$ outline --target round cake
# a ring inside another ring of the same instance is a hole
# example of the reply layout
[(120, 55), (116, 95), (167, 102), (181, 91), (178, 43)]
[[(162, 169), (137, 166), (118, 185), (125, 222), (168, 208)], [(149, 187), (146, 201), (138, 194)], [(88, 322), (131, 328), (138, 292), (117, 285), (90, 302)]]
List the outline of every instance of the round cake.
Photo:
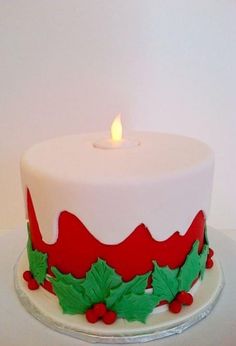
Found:
[(207, 145), (193, 138), (170, 134), (135, 132), (130, 134), (130, 138), (134, 140), (135, 145), (115, 148), (102, 148), (95, 146), (105, 135), (100, 133), (93, 133), (56, 138), (35, 145), (24, 154), (21, 161), (21, 173), (26, 206), (29, 237), (27, 247), (28, 265), (23, 274), (24, 285), (30, 290), (45, 290), (49, 292), (49, 297), (56, 298), (62, 313), (82, 316), (84, 324), (102, 323), (104, 328), (109, 328), (109, 324), (119, 324), (121, 320), (128, 324), (137, 323), (147, 323), (151, 315), (164, 306), (168, 309), (170, 314), (177, 313), (193, 302), (192, 290), (198, 286), (203, 279), (205, 268), (210, 269), (213, 265), (213, 251), (209, 246), (206, 230), (206, 219), (208, 211), (212, 186), (214, 160), (212, 151)]

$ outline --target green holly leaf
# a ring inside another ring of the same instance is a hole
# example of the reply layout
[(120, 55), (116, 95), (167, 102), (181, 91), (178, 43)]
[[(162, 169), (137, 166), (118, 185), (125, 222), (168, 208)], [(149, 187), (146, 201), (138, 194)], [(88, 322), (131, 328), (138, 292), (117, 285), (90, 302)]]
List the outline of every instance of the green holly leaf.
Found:
[(106, 304), (109, 309), (111, 309), (114, 303), (118, 301), (121, 297), (127, 294), (133, 293), (134, 294), (143, 294), (147, 286), (147, 283), (150, 272), (147, 273), (143, 275), (137, 275), (135, 278), (128, 282), (123, 282), (117, 287), (110, 290), (110, 294), (109, 295), (106, 299)]
[(37, 250), (33, 250), (30, 236), (30, 232), (28, 235), (27, 249), (29, 264), (29, 268), (34, 278), (37, 282), (39, 285), (43, 283), (46, 277), (47, 269), (47, 254), (45, 254)]
[(158, 298), (158, 302), (165, 300), (169, 302), (171, 302), (175, 297), (178, 292), (178, 288), (179, 284), (177, 276), (178, 276), (179, 269), (171, 269), (167, 266), (163, 267), (160, 267), (155, 261), (154, 264), (154, 269), (152, 279), (153, 279), (152, 283), (153, 289), (153, 295), (157, 297)]
[(209, 245), (205, 244), (203, 248), (202, 252), (199, 257), (200, 265), (200, 274), (202, 280), (203, 278), (205, 273), (207, 257), (209, 252)]
[(74, 315), (75, 314), (80, 314), (85, 313), (90, 306), (91, 306), (91, 302), (89, 300), (86, 296), (84, 291), (80, 289), (76, 289), (76, 287), (71, 284), (65, 283), (65, 281), (52, 278), (50, 278), (50, 282), (52, 283), (53, 289), (58, 298), (59, 302), (60, 305), (63, 311), (63, 313)]
[(125, 295), (118, 301), (114, 304), (113, 309), (117, 314), (118, 317), (123, 318), (129, 321), (139, 321), (144, 323), (145, 322), (147, 317), (153, 310), (156, 305), (156, 297), (155, 297), (151, 294), (138, 294), (130, 293), (126, 295)]
[(193, 245), (192, 249), (186, 258), (185, 262), (181, 268), (180, 269), (178, 277), (179, 281), (179, 291), (189, 291), (191, 287), (194, 280), (198, 277), (200, 270), (200, 264), (198, 251), (199, 245), (199, 241), (195, 241)]
[(104, 260), (99, 259), (96, 263), (93, 264), (91, 268), (87, 273), (85, 279), (81, 285), (84, 289), (87, 295), (93, 304), (100, 302), (104, 302), (107, 297), (110, 293), (110, 290), (116, 287), (121, 284), (122, 280), (120, 276), (115, 272), (115, 270), (108, 266)]
[(51, 270), (55, 276), (55, 277), (57, 280), (58, 281), (62, 281), (63, 283), (70, 284), (77, 288), (78, 289), (80, 289), (81, 285), (81, 284), (84, 280), (85, 279), (80, 279), (76, 278), (71, 274), (64, 274), (59, 271), (56, 267), (51, 267)]

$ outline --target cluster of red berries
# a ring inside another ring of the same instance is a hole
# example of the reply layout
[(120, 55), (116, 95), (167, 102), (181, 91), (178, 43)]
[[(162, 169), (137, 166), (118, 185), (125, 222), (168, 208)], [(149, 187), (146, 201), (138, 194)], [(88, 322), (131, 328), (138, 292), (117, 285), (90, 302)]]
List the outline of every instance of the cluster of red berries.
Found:
[(117, 318), (117, 314), (113, 311), (109, 310), (107, 310), (106, 305), (103, 303), (97, 303), (91, 308), (86, 311), (86, 317), (87, 321), (91, 323), (96, 323), (100, 318), (106, 324), (111, 324), (115, 322)]
[(39, 284), (37, 282), (33, 277), (32, 273), (29, 271), (25, 271), (23, 274), (24, 281), (25, 280), (28, 284), (28, 288), (31, 290), (35, 290), (39, 288)]
[(212, 259), (212, 258), (214, 254), (214, 252), (210, 247), (206, 263), (206, 268), (209, 269), (213, 267), (214, 263)]
[(169, 305), (169, 311), (173, 313), (178, 313), (181, 311), (182, 307), (182, 305), (188, 305), (188, 306), (192, 304), (193, 302), (193, 298), (191, 294), (185, 291), (181, 291), (183, 292), (178, 293), (175, 298)]

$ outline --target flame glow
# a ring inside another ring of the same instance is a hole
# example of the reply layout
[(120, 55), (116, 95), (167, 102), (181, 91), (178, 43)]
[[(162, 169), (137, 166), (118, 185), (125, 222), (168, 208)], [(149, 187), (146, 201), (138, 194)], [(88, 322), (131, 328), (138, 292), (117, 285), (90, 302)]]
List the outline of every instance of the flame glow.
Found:
[(121, 116), (122, 115), (118, 114), (113, 121), (111, 127), (111, 137), (113, 141), (120, 141), (122, 138), (122, 129)]

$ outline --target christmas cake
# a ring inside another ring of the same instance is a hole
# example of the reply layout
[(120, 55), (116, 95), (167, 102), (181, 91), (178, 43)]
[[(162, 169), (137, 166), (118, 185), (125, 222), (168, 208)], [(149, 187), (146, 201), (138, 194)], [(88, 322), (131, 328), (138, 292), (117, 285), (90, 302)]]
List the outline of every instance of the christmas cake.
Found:
[(206, 223), (211, 194), (213, 173), (213, 153), (207, 145), (197, 140), (179, 135), (137, 132), (130, 135), (135, 145), (103, 148), (97, 146), (103, 134), (86, 134), (67, 136), (46, 141), (30, 148), (23, 156), (21, 162), (21, 171), (25, 201), (28, 230), (27, 257), (17, 269), (21, 276), (20, 286), (34, 296), (40, 293), (42, 302), (52, 300), (57, 306), (59, 318), (75, 318), (71, 324), (80, 324), (79, 331), (103, 335), (112, 335), (114, 330), (122, 325), (124, 335), (129, 326), (135, 326), (133, 334), (140, 334), (143, 326), (148, 325), (155, 314), (168, 314), (170, 320), (191, 308), (196, 303), (195, 294), (204, 281), (204, 276), (213, 266), (213, 251), (209, 246)]

